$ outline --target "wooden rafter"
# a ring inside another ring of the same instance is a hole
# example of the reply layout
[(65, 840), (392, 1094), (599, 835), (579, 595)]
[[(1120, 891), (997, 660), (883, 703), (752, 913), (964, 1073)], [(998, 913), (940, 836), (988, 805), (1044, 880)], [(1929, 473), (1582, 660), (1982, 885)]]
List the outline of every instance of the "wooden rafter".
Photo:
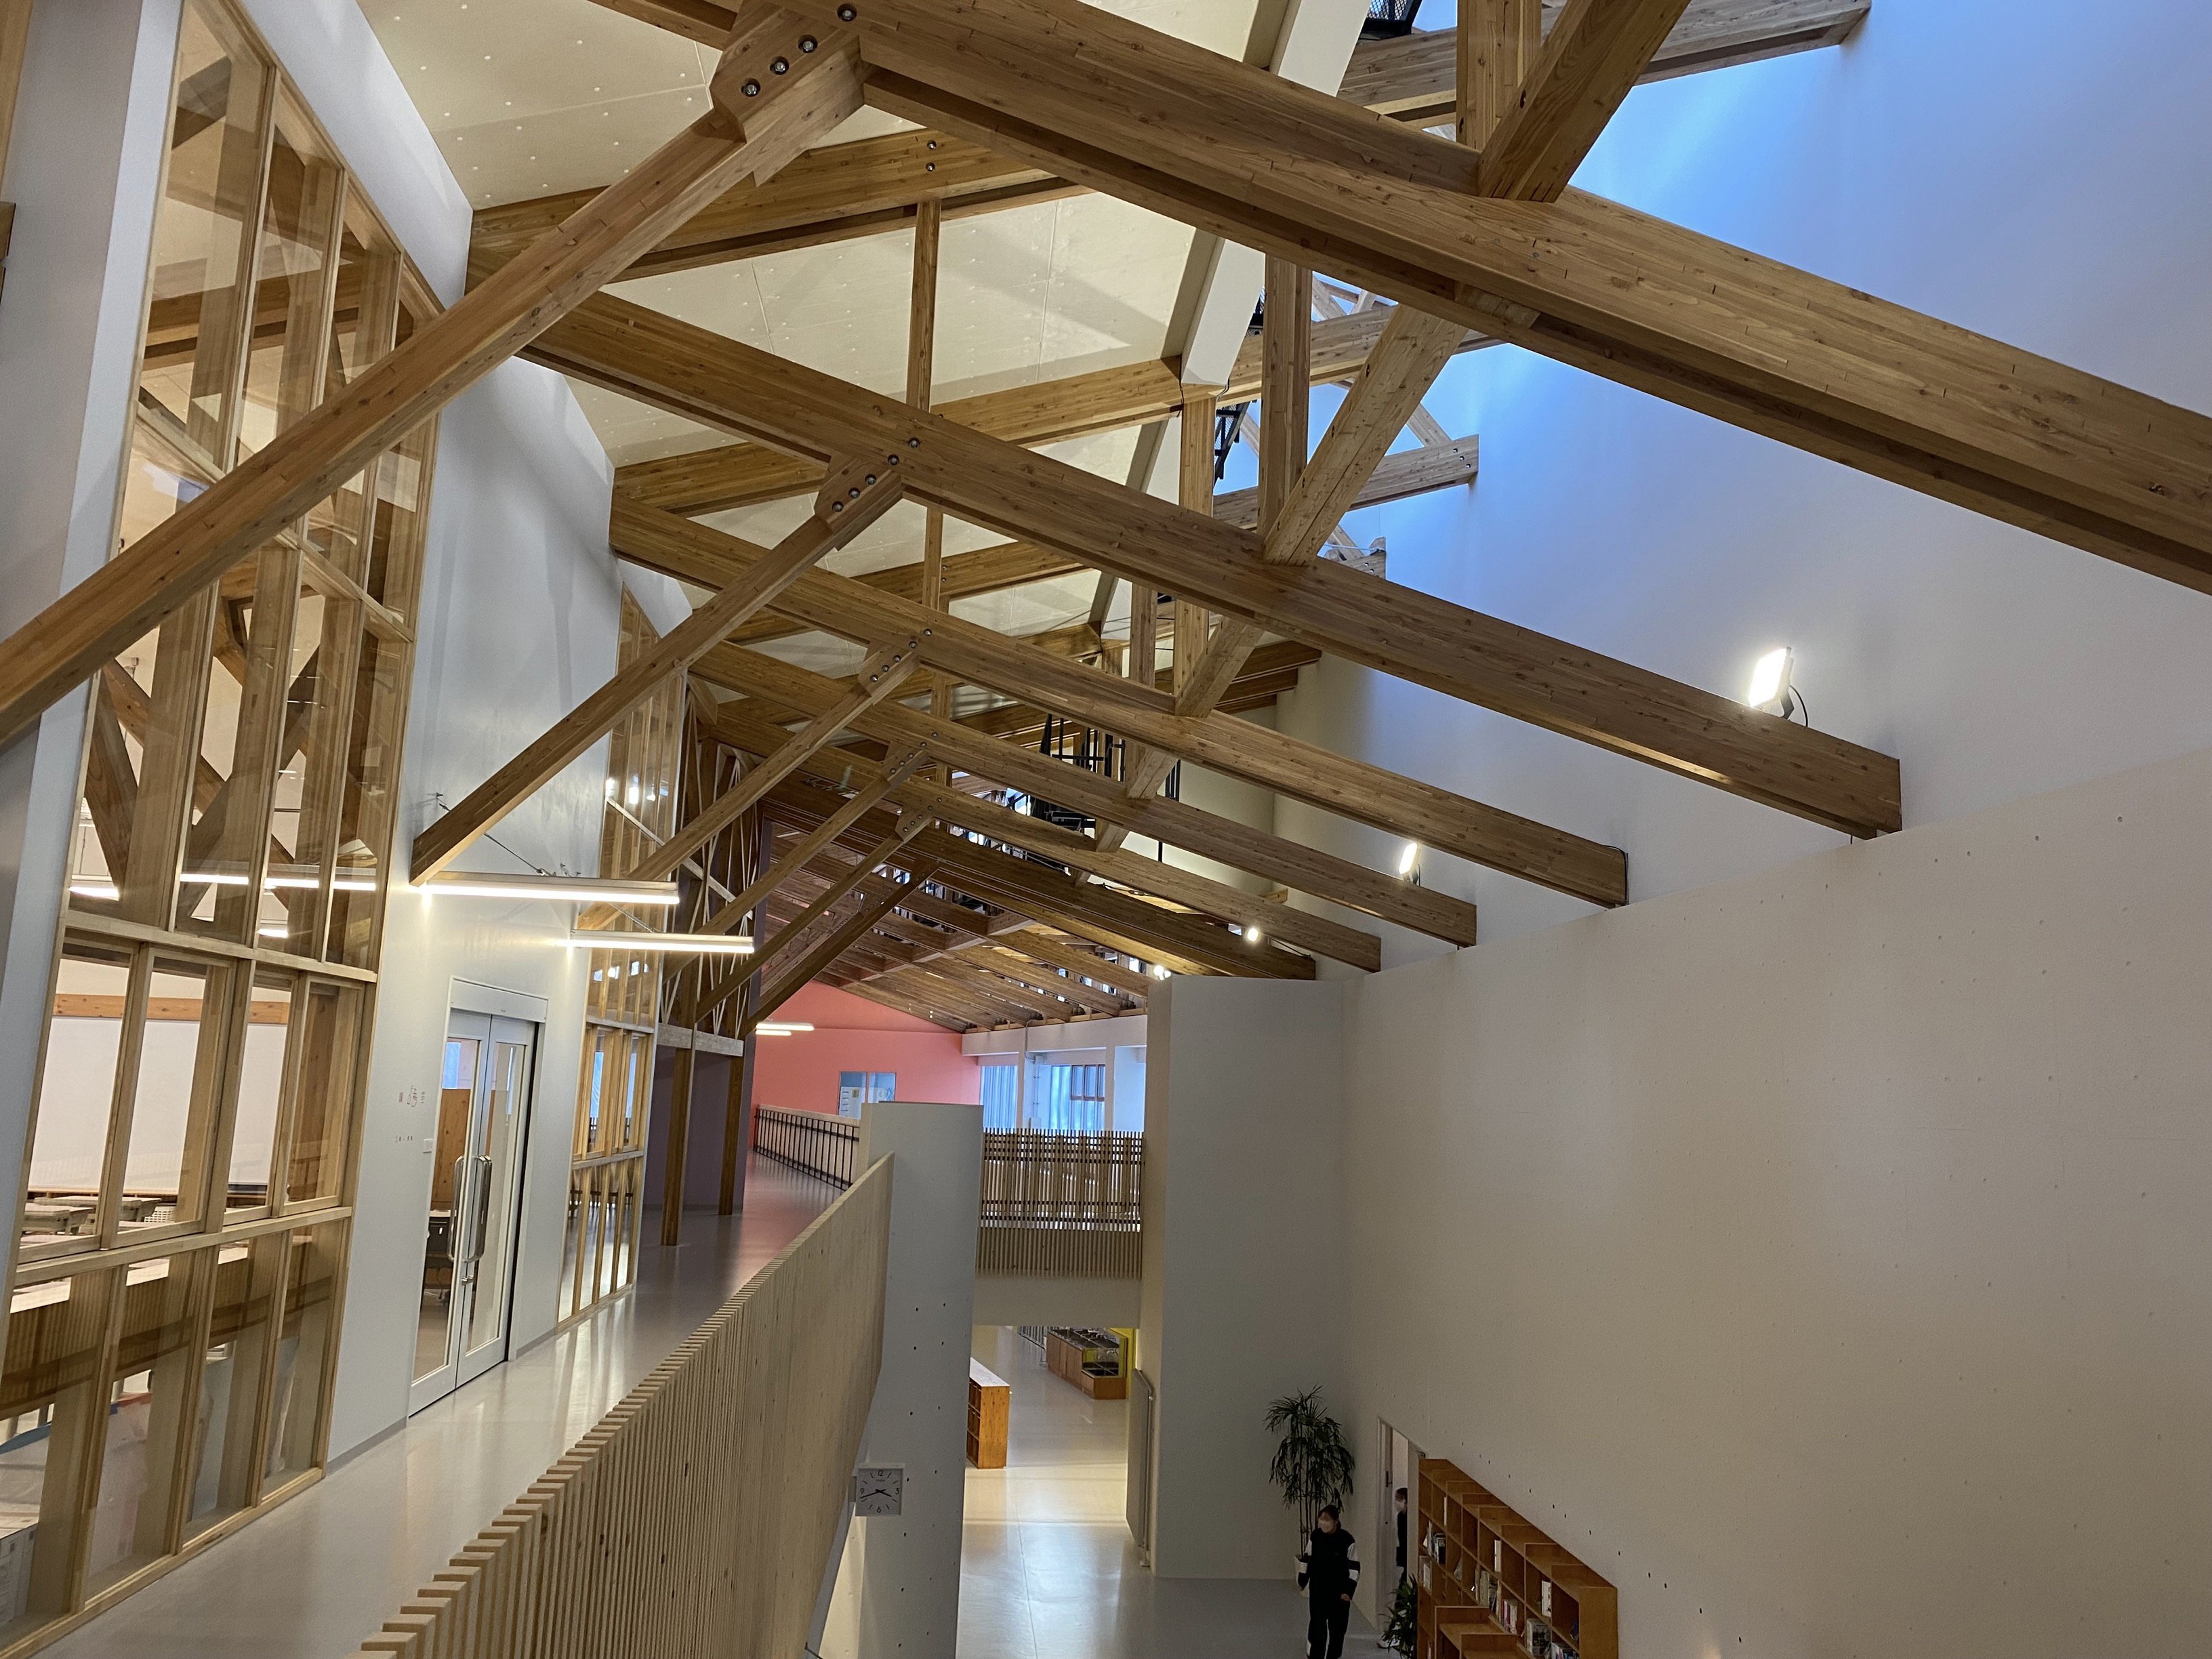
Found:
[[(941, 131), (925, 131), (822, 147), (799, 158), (764, 188), (739, 185), (640, 257), (629, 274), (643, 276), (901, 230), (912, 224), (919, 201), (934, 192), (945, 198), (947, 216), (960, 219), (1080, 192), (1045, 167), (1017, 161)], [(1652, 81), (1838, 44), (1869, 11), (1869, 0), (1696, 0), (1644, 76)], [(1340, 88), (1342, 98), (1412, 126), (1427, 126), (1452, 118), (1455, 101), (1454, 43), (1449, 31), (1360, 44)], [(591, 197), (582, 190), (483, 210), (476, 216), (471, 264), (473, 275), (487, 273)], [(600, 3), (711, 46), (718, 37), (692, 14), (729, 15), (710, 0), (597, 0)]]
[[(1901, 823), (1896, 763), (1887, 757), (1802, 726), (1322, 559), (1297, 567), (1267, 565), (1258, 537), (666, 317), (602, 295), (539, 343), (561, 366), (732, 429), (749, 430), (814, 453), (872, 439), (889, 450), (926, 438), (909, 465), (908, 491), (963, 518), (1065, 548), (1094, 563), (1371, 667), (1623, 752), (1854, 834), (1874, 835)], [(617, 497), (612, 535), (622, 552), (661, 568), (654, 546), (681, 551), (695, 526), (665, 514), (653, 515)]]
[[(860, 72), (848, 33), (836, 22), (808, 29), (787, 11), (764, 8), (759, 22), (729, 44), (718, 72), (754, 65), (770, 90), (740, 124), (718, 110), (681, 132), (481, 285), (58, 600), (0, 646), (0, 743), (21, 732), (47, 706), (216, 580), (244, 554), (276, 535), (471, 384), (742, 176), (772, 173), (860, 106)], [(823, 49), (801, 55), (794, 48), (799, 33), (819, 35)], [(794, 72), (775, 77), (767, 64), (779, 56), (791, 58)]]
[[(936, 125), (1260, 250), (1305, 259), (1393, 298), (1888, 479), (2190, 586), (2212, 590), (2212, 419), (1578, 191), (1549, 203), (1491, 200), (1477, 194), (1480, 166), (1470, 152), (1071, 0), (874, 0), (860, 19), (872, 105)], [(823, 0), (796, 0), (808, 15), (823, 15)]]
[[(919, 640), (922, 659), (964, 679), (1026, 696), (1068, 715), (1151, 746), (1172, 758), (1186, 758), (1363, 822), (1601, 904), (1626, 900), (1626, 861), (1617, 850), (1451, 793), (1424, 782), (1342, 757), (1267, 727), (1212, 712), (1197, 719), (1179, 717), (1170, 696), (1025, 645), (957, 617), (930, 614), (825, 571), (794, 581), (780, 597), (789, 613), (851, 637), (855, 629), (892, 629)], [(700, 524), (617, 504), (613, 539), (627, 556), (649, 564), (666, 562), (642, 552), (627, 525), (648, 515), (659, 544), (674, 542), (721, 562), (722, 574), (732, 577), (758, 556), (750, 545)], [(696, 581), (711, 568), (696, 561), (688, 573)]]

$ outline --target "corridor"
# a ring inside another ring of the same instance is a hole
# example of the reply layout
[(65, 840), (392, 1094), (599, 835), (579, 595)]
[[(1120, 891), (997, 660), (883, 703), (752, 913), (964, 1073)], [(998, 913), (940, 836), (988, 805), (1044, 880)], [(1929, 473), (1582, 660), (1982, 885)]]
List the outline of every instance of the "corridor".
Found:
[[(460, 1389), (334, 1468), (324, 1480), (46, 1650), (52, 1659), (334, 1659), (349, 1654), (687, 1336), (802, 1231), (836, 1194), (826, 1184), (757, 1157), (749, 1167), (744, 1212), (731, 1218), (687, 1213), (687, 1243), (675, 1250), (643, 1246), (634, 1291)], [(658, 1237), (659, 1211), (647, 1212), (643, 1237)]]
[[(1005, 1469), (967, 1471), (958, 1659), (1292, 1659), (1303, 1652), (1306, 1607), (1286, 1571), (1281, 1581), (1158, 1579), (1139, 1564), (1125, 1522), (1127, 1403), (1091, 1401), (1046, 1370), (1040, 1349), (1020, 1340), (1012, 1327), (978, 1327), (974, 1353), (1012, 1386), (1008, 1462)], [(1367, 1622), (1355, 1612), (1345, 1653), (1363, 1656), (1381, 1652)]]

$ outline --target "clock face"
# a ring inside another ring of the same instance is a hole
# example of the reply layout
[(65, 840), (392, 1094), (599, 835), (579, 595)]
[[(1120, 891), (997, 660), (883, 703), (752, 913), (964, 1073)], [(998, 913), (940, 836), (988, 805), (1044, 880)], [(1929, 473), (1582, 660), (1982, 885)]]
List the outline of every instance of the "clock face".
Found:
[(854, 1491), (854, 1514), (858, 1516), (897, 1516), (902, 1511), (903, 1468), (863, 1468), (855, 1472)]

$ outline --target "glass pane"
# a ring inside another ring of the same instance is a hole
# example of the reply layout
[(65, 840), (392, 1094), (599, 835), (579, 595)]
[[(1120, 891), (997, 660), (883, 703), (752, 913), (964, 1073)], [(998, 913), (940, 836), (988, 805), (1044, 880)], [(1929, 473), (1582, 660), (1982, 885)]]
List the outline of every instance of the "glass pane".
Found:
[(358, 198), (349, 198), (346, 204), (331, 335), (325, 396), (356, 380), (367, 367), (390, 349), (397, 317), (400, 264), (396, 252)]
[(646, 1115), (649, 1097), (653, 1054), (653, 1039), (640, 1034), (630, 1034), (626, 1040), (626, 1073), (622, 1098), (623, 1115), (621, 1132), (616, 1143), (621, 1150), (636, 1151), (643, 1148)]
[(331, 264), (342, 190), (342, 173), (288, 92), (281, 94), (269, 167), (267, 204), (262, 229), (252, 333), (240, 437), (240, 456), (258, 449), (319, 402), (327, 350)]
[(197, 1321), (186, 1257), (136, 1263), (126, 1269), (121, 1346), (106, 1390), (107, 1409), (87, 1566), (87, 1591), (94, 1591), (167, 1553), (185, 1415), (197, 1356)]
[(297, 981), (289, 975), (264, 969), (257, 973), (245, 1034), (228, 1179), (227, 1209), (241, 1210), (266, 1206), (270, 1200), (270, 1184), (290, 1028), (296, 1006)]
[(581, 1171), (573, 1173), (565, 1221), (562, 1273), (556, 1305), (556, 1319), (565, 1319), (576, 1310), (581, 1255), (581, 1231), (585, 1217), (586, 1176)]
[(367, 499), (368, 474), (366, 471), (348, 482), (338, 492), (311, 508), (304, 526), (308, 547), (344, 574), (358, 579), (368, 503)]
[(364, 586), (372, 597), (403, 616), (412, 616), (418, 591), (424, 521), (431, 460), (437, 426), (434, 419), (414, 430), (380, 460), (376, 471), (375, 498), (369, 529), (368, 558)]
[(3, 1373), (0, 1373), (0, 1640), (9, 1641), (69, 1608), (72, 1548), (87, 1520), (77, 1495), (93, 1437), (102, 1430), (107, 1412), (99, 1363), (107, 1326), (108, 1291), (117, 1274), (106, 1271), (20, 1289), (10, 1297)]
[(360, 967), (373, 966), (397, 796), (402, 738), (400, 712), (405, 647), (365, 631), (360, 640), (335, 810), (331, 910), (325, 959)]
[(343, 1224), (333, 1223), (292, 1232), (283, 1322), (280, 1326), (264, 1471), (271, 1478), (299, 1474), (314, 1466), (318, 1460), (324, 1383), (335, 1318), (338, 1286), (338, 1262), (343, 1238)]
[(220, 782), (199, 760), (202, 697), (208, 672), (208, 642), (218, 600), (213, 586), (201, 591), (162, 623), (152, 641), (143, 640), (103, 671), (103, 683), (120, 727), (136, 750), (137, 775), (131, 806), (127, 867), (116, 883), (120, 915), (164, 929), (172, 925), (179, 895), (175, 878), (191, 813), (210, 800)]
[(258, 56), (220, 8), (193, 3), (185, 7), (165, 191), (156, 216), (152, 290), (140, 402), (162, 412), (176, 433), (215, 470), (222, 470), (231, 389), (242, 346), (249, 271), (248, 242), (258, 199), (269, 75)]
[(340, 1194), (349, 1126), (349, 1105), (355, 1064), (355, 1036), (361, 997), (350, 988), (311, 982), (295, 1036), (301, 1049), (290, 1138), (288, 1203), (294, 1206), (336, 1201)]
[(617, 1196), (613, 1224), (613, 1244), (610, 1255), (606, 1288), (610, 1292), (630, 1283), (633, 1269), (633, 1249), (637, 1207), (637, 1186), (643, 1165), (637, 1160), (627, 1160), (613, 1167), (617, 1172)]
[(125, 477), (118, 539), (120, 545), (129, 546), (203, 494), (216, 474), (211, 464), (192, 452), (178, 428), (160, 411), (142, 406), (133, 431), (131, 455)]
[(257, 1239), (250, 1245), (222, 1246), (217, 1255), (210, 1330), (201, 1354), (201, 1382), (186, 1534), (190, 1535), (251, 1504), (258, 1494), (258, 1472), (252, 1455), (254, 1424), (268, 1358), (270, 1316), (281, 1285), (290, 1235), (278, 1233)]
[(483, 1106), (483, 1121), (478, 1137), (482, 1170), (470, 1196), (473, 1208), (468, 1238), (474, 1276), (466, 1350), (473, 1353), (502, 1340), (507, 1328), (510, 1274), (515, 1233), (514, 1201), (530, 1082), (528, 1045), (498, 1042), (494, 1045), (490, 1083)]
[(300, 589), (285, 696), (285, 715), (277, 742), (278, 765), (272, 786), (268, 827), (270, 866), (260, 907), (258, 936), (276, 948), (302, 956), (316, 956), (322, 933), (323, 873), (329, 863), (337, 787), (338, 736), (342, 726), (344, 678), (356, 641), (353, 605), (331, 600), (309, 586)]
[(121, 1192), (121, 1221), (124, 1229), (195, 1221), (201, 1217), (210, 1135), (220, 1079), (227, 983), (230, 969), (165, 957), (156, 959), (152, 972)]
[[(272, 861), (286, 857), (282, 847), (264, 848), (266, 752), (281, 712), (274, 698), (282, 665), (277, 655), (294, 580), (292, 558), (272, 548), (232, 568), (215, 592), (195, 776), (192, 780), (178, 901), (178, 925), (186, 930), (209, 932), (242, 942), (260, 902), (255, 882), (265, 850)], [(269, 875), (279, 875), (279, 864), (271, 862)]]
[(420, 1298), (414, 1377), (419, 1380), (444, 1368), (449, 1358), (449, 1325), (456, 1275), (456, 1201), (468, 1146), (469, 1121), (480, 1056), (477, 1039), (450, 1036), (445, 1045), (438, 1129), (433, 1149), (432, 1182)]
[(26, 1241), (74, 1237), (90, 1243), (97, 1232), (96, 1212), (118, 1076), (121, 1073), (132, 957), (129, 951), (70, 939), (64, 945), (36, 1111), (22, 1230)]

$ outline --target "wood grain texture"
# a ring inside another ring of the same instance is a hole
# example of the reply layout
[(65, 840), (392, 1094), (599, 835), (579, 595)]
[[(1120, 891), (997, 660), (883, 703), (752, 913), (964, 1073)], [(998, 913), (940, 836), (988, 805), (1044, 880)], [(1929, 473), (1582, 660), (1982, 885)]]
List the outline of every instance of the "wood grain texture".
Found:
[[(1878, 834), (1901, 823), (1897, 766), (1890, 757), (1427, 596), (1321, 559), (1298, 566), (1267, 564), (1254, 534), (973, 432), (690, 325), (604, 296), (562, 323), (537, 356), (701, 419), (775, 433), (793, 446), (850, 442), (862, 432), (890, 446), (928, 434), (911, 465), (908, 489), (961, 517), (1079, 552), (1086, 561), (1374, 668), (1676, 770), (1854, 834)], [(649, 520), (617, 497), (617, 544), (682, 538), (670, 514)]]
[[(1268, 727), (1214, 712), (1186, 716), (1172, 696), (1024, 644), (957, 617), (926, 611), (827, 572), (814, 571), (789, 585), (780, 597), (789, 613), (848, 637), (903, 636), (919, 640), (919, 655), (933, 667), (1034, 702), (1174, 758), (1187, 760), (1600, 904), (1626, 902), (1626, 861), (1619, 851), (1369, 763), (1350, 759)], [(763, 556), (758, 549), (702, 525), (617, 501), (611, 539), (625, 556), (661, 568), (677, 562), (676, 550), (690, 550), (689, 579), (697, 580), (719, 562), (725, 580), (735, 580)]]
[(356, 1652), (434, 1659), (579, 1659), (612, 1653), (651, 1659), (798, 1654), (807, 1636), (879, 1369), (893, 1162), (878, 1163), (405, 1602)]
[(1546, 204), (1480, 198), (1476, 158), (1461, 148), (1067, 0), (881, 0), (860, 21), (872, 104), (957, 131), (1263, 252), (1298, 258), (1360, 285), (1843, 463), (2188, 585), (2212, 590), (2212, 419), (1577, 191)]
[(716, 120), (686, 129), (471, 294), (46, 609), (0, 646), (0, 743), (22, 732), (50, 703), (319, 501), (616, 273), (672, 225), (681, 222), (738, 176), (766, 164), (850, 114), (859, 96), (857, 72), (845, 53), (815, 52), (749, 140), (735, 141)]

